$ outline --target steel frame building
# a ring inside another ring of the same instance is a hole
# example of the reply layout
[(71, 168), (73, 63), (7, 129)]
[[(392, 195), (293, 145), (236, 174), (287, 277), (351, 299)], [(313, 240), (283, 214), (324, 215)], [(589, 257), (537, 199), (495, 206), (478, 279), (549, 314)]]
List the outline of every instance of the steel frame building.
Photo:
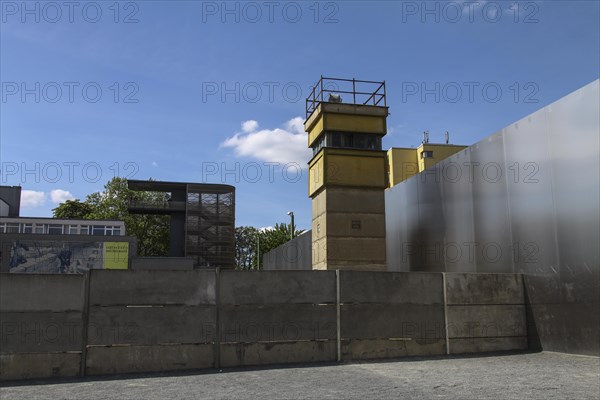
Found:
[(186, 257), (194, 259), (194, 268), (234, 268), (235, 261), (235, 187), (229, 185), (151, 181), (128, 180), (128, 188), (135, 191), (165, 192), (164, 200), (160, 202), (150, 202), (132, 197), (129, 204), (130, 213), (166, 215), (170, 215), (170, 234), (169, 257)]

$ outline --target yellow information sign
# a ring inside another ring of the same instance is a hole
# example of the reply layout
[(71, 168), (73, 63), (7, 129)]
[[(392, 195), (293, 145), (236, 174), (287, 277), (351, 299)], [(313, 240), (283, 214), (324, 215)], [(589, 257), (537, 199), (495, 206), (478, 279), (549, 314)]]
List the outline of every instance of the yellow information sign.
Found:
[(128, 269), (128, 264), (129, 242), (104, 242), (104, 269)]

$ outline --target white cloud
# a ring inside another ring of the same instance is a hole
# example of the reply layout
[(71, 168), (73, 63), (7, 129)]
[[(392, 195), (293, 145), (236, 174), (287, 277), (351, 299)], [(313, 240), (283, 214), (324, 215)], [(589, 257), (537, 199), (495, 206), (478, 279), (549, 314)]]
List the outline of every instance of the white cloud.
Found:
[(154, 167), (157, 167), (158, 165), (156, 161), (154, 161), (150, 164)]
[(394, 126), (389, 126), (387, 130), (387, 134), (388, 136), (395, 133), (396, 132), (401, 129), (404, 128), (405, 125), (401, 123), (398, 124)]
[(242, 130), (243, 132), (248, 133), (255, 131), (259, 126), (258, 122), (254, 120), (248, 120), (241, 123)]
[(20, 205), (24, 208), (31, 208), (38, 207), (44, 205), (45, 201), (45, 193), (42, 191), (22, 190), (21, 195), (21, 200)]
[(292, 119), (288, 121), (287, 121), (285, 125), (286, 129), (296, 134), (305, 134), (304, 127), (304, 120), (300, 117), (296, 117)]
[(65, 202), (67, 200), (73, 200), (74, 196), (68, 191), (67, 191), (60, 189), (55, 189), (50, 192), (50, 198), (53, 203), (58, 204)]
[[(288, 121), (284, 124), (284, 128), (266, 129), (242, 133), (238, 133), (222, 142), (223, 147), (233, 148), (237, 157), (251, 157), (261, 161), (285, 163), (297, 163), (304, 169), (311, 156), (311, 151), (308, 147), (307, 139), (307, 135), (304, 131), (302, 117), (297, 117)], [(255, 124), (250, 125), (258, 128), (258, 123), (252, 120)], [(251, 121), (246, 121), (242, 126), (243, 130), (245, 124)]]
[(272, 230), (275, 228), (272, 226), (268, 226), (264, 227), (258, 228), (258, 231), (263, 232)]

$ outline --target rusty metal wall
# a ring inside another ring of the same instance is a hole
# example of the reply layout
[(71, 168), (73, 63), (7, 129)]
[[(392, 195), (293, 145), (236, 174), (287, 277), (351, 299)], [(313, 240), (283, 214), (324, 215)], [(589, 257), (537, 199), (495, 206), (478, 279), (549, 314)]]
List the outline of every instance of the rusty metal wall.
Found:
[(530, 325), (530, 345), (536, 344), (546, 350), (596, 355), (600, 355), (599, 284), (600, 203), (599, 84), (597, 80), (505, 128), (425, 171), (386, 191), (387, 260), (389, 271), (517, 272), (525, 274)]

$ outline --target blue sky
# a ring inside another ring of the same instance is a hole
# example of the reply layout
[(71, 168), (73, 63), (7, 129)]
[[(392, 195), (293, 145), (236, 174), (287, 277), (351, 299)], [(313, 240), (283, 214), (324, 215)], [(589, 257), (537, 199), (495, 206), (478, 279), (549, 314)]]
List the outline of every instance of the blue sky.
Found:
[(471, 144), (598, 78), (600, 67), (600, 10), (598, 1), (479, 1), (475, 4), (461, 1), (393, 2), (359, 1), (277, 2), (122, 1), (73, 2), (71, 7), (59, 2), (2, 2), (0, 71), (2, 86), (0, 121), (1, 185), (23, 185), (22, 216), (48, 216), (59, 201), (96, 192), (114, 175), (141, 179), (225, 183), (237, 186), (236, 225), (270, 226), (288, 220), (286, 212), (293, 209), (298, 227), (309, 228), (311, 208), (307, 192), (306, 162), (310, 156), (302, 126), (305, 96), (320, 75), (386, 81), (390, 114), (384, 147), (419, 145), (422, 131), (429, 130), (432, 142), (441, 142), (447, 129), (454, 144)]

